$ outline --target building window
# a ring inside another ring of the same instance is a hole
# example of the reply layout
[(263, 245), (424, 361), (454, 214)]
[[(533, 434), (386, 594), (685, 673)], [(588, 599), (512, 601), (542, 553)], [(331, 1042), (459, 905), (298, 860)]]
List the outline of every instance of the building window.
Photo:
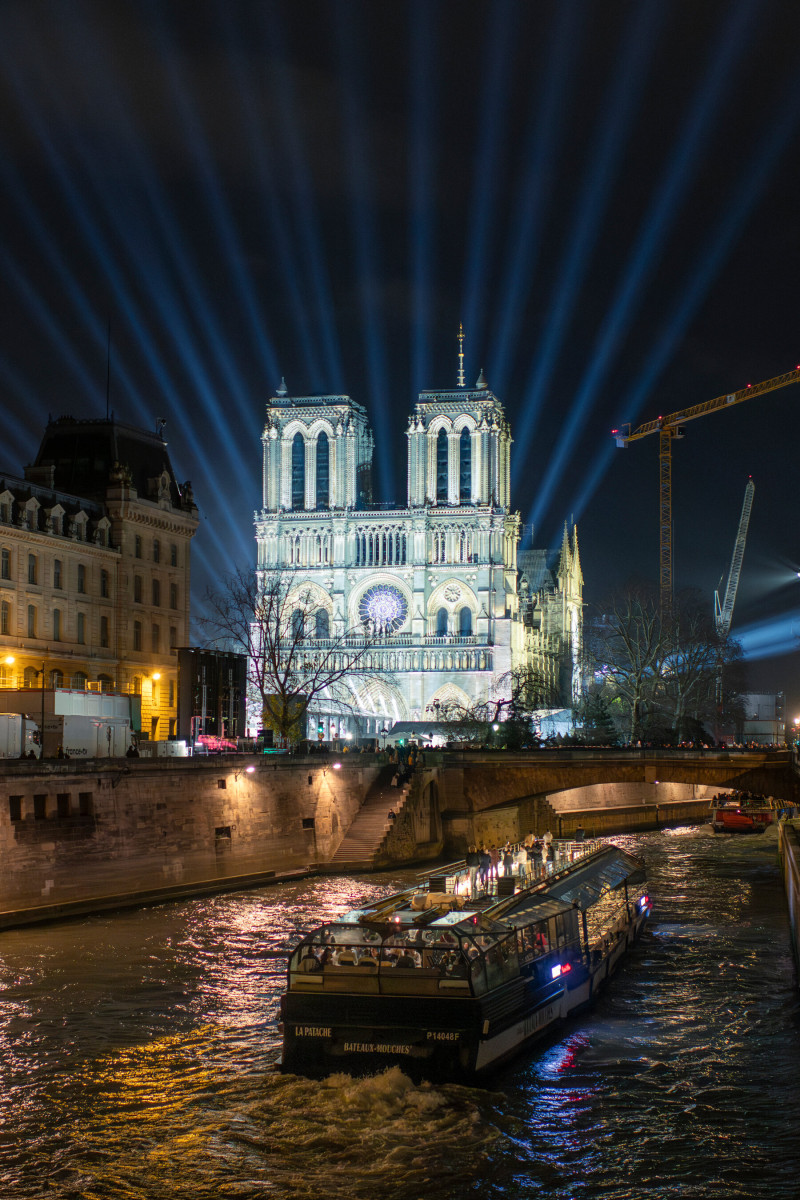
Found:
[(448, 439), (446, 431), (443, 427), (439, 432), (436, 445), (436, 496), (437, 502), (446, 502), (448, 494)]
[(153, 544), (153, 563), (160, 563), (160, 542), (158, 539), (154, 539)]
[(170, 583), (170, 608), (177, 611), (178, 605), (178, 586), (174, 583)]
[(176, 544), (171, 544), (170, 551), (170, 564), (173, 568), (178, 566), (178, 549)]
[(315, 636), (320, 639), (326, 639), (330, 637), (329, 615), (327, 610), (321, 609), (315, 615)]
[(79, 671), (72, 675), (71, 684), (72, 689), (77, 690), (86, 690), (86, 686), (88, 682), (88, 676), (83, 672)]
[(60, 559), (55, 559), (53, 569), (53, 585), (54, 589), (61, 590), (63, 586), (62, 579), (62, 563)]
[(291, 618), (291, 633), (293, 641), (299, 641), (303, 639), (304, 633), (304, 615), (301, 609), (297, 609), (293, 611)]
[(133, 647), (134, 651), (142, 651), (142, 623), (136, 620), (133, 625)]
[(23, 797), (20, 795), (11, 795), (9, 798), (9, 815), (12, 822), (22, 820), (22, 803)]
[(175, 703), (175, 681), (171, 679), (169, 682), (169, 706), (170, 708), (174, 707)]
[(152, 606), (160, 606), (160, 581), (154, 578), (152, 581)]
[(107, 616), (101, 616), (100, 621), (100, 644), (102, 648), (109, 648), (109, 620)]
[(446, 608), (443, 607), (438, 610), (436, 620), (436, 636), (445, 636), (447, 632), (448, 616)]
[(142, 558), (142, 540), (141, 536), (137, 535), (135, 537), (134, 549), (134, 553), (136, 558)]
[(0, 506), (0, 520), (5, 523), (10, 523), (10, 506), (8, 502), (3, 502)]
[(84, 646), (86, 639), (86, 615), (80, 611), (77, 616), (77, 643)]
[(134, 602), (138, 603), (142, 603), (142, 578), (138, 575), (134, 577)]
[(77, 571), (77, 590), (79, 594), (86, 594), (86, 569), (84, 564), (78, 564)]
[(151, 627), (151, 649), (153, 653), (158, 653), (160, 648), (160, 630), (158, 625), (154, 624)]
[(62, 636), (61, 627), (61, 612), (57, 609), (53, 609), (53, 637), (55, 641), (60, 641)]
[(0, 562), (0, 577), (5, 580), (11, 580), (11, 559), (10, 550), (5, 547), (2, 551)]
[(10, 634), (10, 604), (6, 601), (2, 601), (0, 608), (0, 633), (5, 634)]
[(292, 442), (291, 465), (291, 496), (293, 509), (300, 510), (304, 508), (305, 500), (305, 442), (302, 434), (298, 432)]
[(80, 542), (85, 541), (85, 523), (81, 520), (76, 520), (73, 525), (76, 540)]
[(138, 676), (135, 676), (132, 681), (132, 694), (139, 696), (142, 694), (142, 678)]
[(50, 679), (50, 686), (54, 689), (63, 687), (63, 674), (59, 669), (55, 669), (51, 672)]
[(100, 595), (104, 598), (109, 598), (110, 594), (110, 578), (108, 570), (101, 570), (100, 577)]
[(174, 651), (177, 647), (177, 628), (171, 625), (169, 633), (170, 645), (170, 649)]
[(114, 690), (114, 686), (113, 679), (109, 676), (102, 674), (98, 675), (98, 681), (101, 686), (101, 691), (108, 694)]
[(316, 508), (327, 508), (329, 504), (330, 489), (329, 484), (329, 441), (327, 435), (323, 430), (319, 436), (317, 442), (316, 477)]
[(34, 820), (45, 820), (47, 817), (46, 807), (47, 807), (47, 794), (34, 794), (33, 798), (34, 804)]
[(459, 480), (459, 496), (462, 501), (471, 501), (471, 437), (469, 429), (465, 427), (461, 432), (459, 446), (459, 463), (460, 467)]
[(36, 609), (34, 605), (29, 605), (27, 611), (27, 636), (30, 638), (36, 638)]
[(35, 554), (28, 554), (28, 584), (36, 584), (37, 580), (37, 560)]
[(462, 636), (472, 635), (472, 614), (471, 609), (465, 606), (460, 609), (459, 616), (459, 631)]
[(56, 795), (57, 807), (57, 815), (59, 819), (65, 819), (70, 817), (70, 797), (69, 793), (60, 793)]

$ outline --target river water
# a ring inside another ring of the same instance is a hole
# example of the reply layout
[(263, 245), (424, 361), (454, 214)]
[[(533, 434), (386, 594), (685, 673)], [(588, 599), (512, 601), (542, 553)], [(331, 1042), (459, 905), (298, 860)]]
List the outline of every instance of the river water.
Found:
[(411, 880), (409, 874), (320, 879), (0, 934), (0, 1198), (46, 1197), (56, 1200), (204, 1200), (214, 1198), (457, 1200), (467, 1197), (645, 1198), (761, 1198), (795, 1200), (800, 1196), (800, 1007), (773, 831), (751, 838), (716, 837), (700, 828), (613, 839), (646, 857), (655, 911), (641, 943), (593, 1010), (511, 1068), (488, 1089), (411, 1084), (397, 1069), (364, 1081), (341, 1076), (317, 1083), (276, 1073), (278, 1004), (284, 981), (284, 951), (298, 931)]

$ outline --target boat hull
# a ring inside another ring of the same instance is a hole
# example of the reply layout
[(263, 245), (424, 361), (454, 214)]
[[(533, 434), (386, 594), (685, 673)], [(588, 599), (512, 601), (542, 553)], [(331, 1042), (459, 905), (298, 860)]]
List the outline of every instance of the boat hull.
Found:
[(371, 1075), (398, 1064), (410, 1077), (469, 1082), (489, 1075), (550, 1033), (559, 1023), (589, 1006), (607, 978), (616, 970), (643, 927), (647, 914), (640, 914), (589, 964), (577, 964), (569, 974), (543, 984), (522, 977), (486, 996), (413, 997), (293, 991), (284, 996), (283, 1019), (284, 1048), (282, 1070), (317, 1078), (336, 1073)]

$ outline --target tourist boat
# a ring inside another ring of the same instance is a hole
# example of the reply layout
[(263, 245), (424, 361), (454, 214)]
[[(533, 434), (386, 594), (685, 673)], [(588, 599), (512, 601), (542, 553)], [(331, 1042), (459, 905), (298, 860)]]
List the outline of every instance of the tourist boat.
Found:
[(446, 876), (424, 878), (423, 885), (395, 894), (329, 921), (304, 937), (289, 958), (287, 990), (282, 999), (283, 1071), (315, 1077), (341, 1072), (364, 1075), (398, 1064), (410, 1076), (471, 1082), (494, 1071), (566, 1018), (589, 1005), (639, 935), (651, 911), (643, 862), (614, 845), (587, 842), (558, 847), (569, 861), (554, 874), (523, 887), (501, 877), (495, 887), (512, 894), (470, 896), (467, 870), (461, 863)]
[(711, 825), (715, 833), (747, 833), (762, 832), (775, 821), (776, 810), (761, 796), (733, 792), (727, 795), (715, 796), (712, 801)]

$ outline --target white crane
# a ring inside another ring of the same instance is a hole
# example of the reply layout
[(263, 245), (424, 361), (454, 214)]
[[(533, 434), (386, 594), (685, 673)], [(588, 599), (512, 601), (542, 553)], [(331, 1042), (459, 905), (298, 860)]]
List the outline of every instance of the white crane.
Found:
[(729, 634), (742, 564), (754, 493), (754, 484), (751, 477), (746, 485), (745, 494), (723, 602), (721, 604), (719, 590), (715, 591), (714, 603), (715, 611), (715, 623), (718, 636), (723, 639)]

